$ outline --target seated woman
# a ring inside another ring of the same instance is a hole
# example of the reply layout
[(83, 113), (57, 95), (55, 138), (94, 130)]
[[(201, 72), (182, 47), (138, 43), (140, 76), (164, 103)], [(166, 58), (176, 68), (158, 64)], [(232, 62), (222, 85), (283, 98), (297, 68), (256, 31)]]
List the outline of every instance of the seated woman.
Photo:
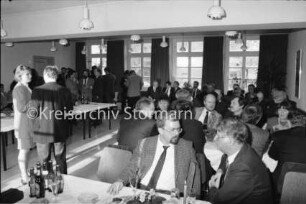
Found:
[(289, 101), (284, 101), (279, 104), (279, 108), (277, 109), (277, 113), (278, 117), (274, 117), (268, 118), (267, 122), (267, 126), (266, 129), (271, 133), (276, 132), (282, 130), (290, 129), (292, 126), (292, 124), (290, 120), (293, 117), (294, 109)]

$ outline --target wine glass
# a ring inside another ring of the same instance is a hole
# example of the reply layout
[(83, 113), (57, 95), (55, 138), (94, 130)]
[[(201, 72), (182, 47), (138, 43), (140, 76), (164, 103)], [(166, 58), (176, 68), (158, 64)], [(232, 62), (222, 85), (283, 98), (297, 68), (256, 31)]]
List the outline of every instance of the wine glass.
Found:
[(196, 193), (194, 188), (192, 188), (192, 190), (191, 188), (187, 198), (187, 204), (195, 204), (196, 198)]
[(135, 199), (136, 198), (137, 184), (137, 180), (136, 178), (134, 183), (134, 178), (130, 177), (129, 179), (130, 187), (132, 188), (133, 194), (133, 198)]
[(56, 179), (52, 179), (50, 182), (50, 187), (52, 191), (53, 195), (53, 200), (56, 201), (57, 199), (59, 185), (59, 181)]

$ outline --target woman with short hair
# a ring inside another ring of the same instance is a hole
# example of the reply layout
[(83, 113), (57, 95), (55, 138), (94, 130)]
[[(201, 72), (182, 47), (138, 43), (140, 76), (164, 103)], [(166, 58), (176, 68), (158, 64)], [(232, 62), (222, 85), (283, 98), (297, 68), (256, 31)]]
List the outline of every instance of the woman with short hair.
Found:
[(30, 118), (28, 116), (29, 107), (29, 103), (31, 99), (31, 94), (32, 92), (28, 85), (32, 77), (30, 68), (23, 65), (19, 65), (16, 69), (15, 74), (15, 79), (17, 83), (13, 90), (13, 96), (14, 118), (14, 122), (15, 136), (17, 139), (19, 152), (18, 159), (18, 164), (20, 169), (21, 177), (21, 182), (23, 185), (27, 184), (28, 179), (27, 172), (28, 158), (28, 154), (30, 150), (34, 145), (32, 137), (31, 124)]

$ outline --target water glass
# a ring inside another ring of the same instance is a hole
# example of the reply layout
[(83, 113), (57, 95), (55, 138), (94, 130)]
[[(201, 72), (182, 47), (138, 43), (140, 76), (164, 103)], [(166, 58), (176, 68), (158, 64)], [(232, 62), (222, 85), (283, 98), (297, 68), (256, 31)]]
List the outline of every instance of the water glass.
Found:
[(187, 200), (187, 204), (195, 204), (196, 198), (196, 193), (194, 189), (191, 189), (188, 195)]

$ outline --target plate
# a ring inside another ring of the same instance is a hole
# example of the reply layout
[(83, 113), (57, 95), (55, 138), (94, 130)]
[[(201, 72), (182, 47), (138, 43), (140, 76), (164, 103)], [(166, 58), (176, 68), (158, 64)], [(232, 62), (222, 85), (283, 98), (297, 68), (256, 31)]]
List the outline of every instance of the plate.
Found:
[(90, 203), (94, 204), (98, 202), (99, 198), (99, 197), (96, 193), (88, 192), (83, 192), (85, 193), (81, 193), (78, 197), (77, 200), (81, 203), (87, 204)]

